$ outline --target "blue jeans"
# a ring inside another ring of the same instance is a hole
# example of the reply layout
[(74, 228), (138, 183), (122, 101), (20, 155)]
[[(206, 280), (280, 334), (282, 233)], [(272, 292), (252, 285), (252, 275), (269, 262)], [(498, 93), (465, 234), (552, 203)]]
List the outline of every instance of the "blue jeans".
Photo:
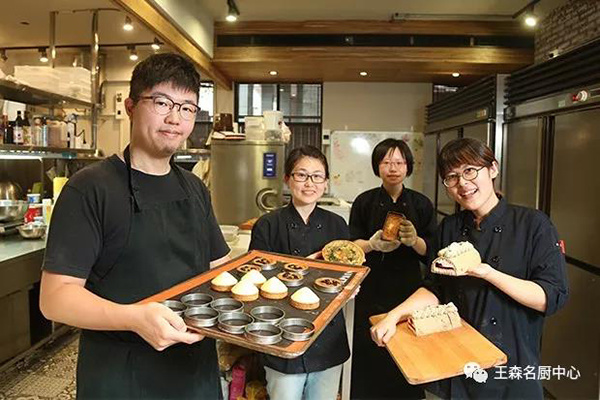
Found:
[(267, 384), (267, 391), (271, 400), (335, 400), (338, 394), (342, 369), (342, 364), (322, 371), (309, 373), (293, 374), (287, 374), (265, 367)]

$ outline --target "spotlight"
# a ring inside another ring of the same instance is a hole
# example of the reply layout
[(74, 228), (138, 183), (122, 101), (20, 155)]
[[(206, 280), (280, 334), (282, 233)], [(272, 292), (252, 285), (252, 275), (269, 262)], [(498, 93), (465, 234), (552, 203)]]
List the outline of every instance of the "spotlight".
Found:
[(0, 49), (0, 60), (3, 60), (1, 61), (5, 62), (9, 59), (8, 58), (6, 54), (6, 50), (4, 49)]
[(527, 14), (524, 21), (525, 21), (525, 24), (529, 27), (534, 27), (536, 26), (538, 21), (537, 17), (533, 14), (531, 13), (532, 14)]
[(130, 50), (129, 59), (132, 61), (137, 61), (139, 57), (138, 56), (136, 51), (135, 46), (129, 46), (128, 49)]
[(278, 73), (277, 71), (273, 70), (268, 73), (272, 76), (276, 76)]
[(235, 22), (240, 14), (236, 4), (234, 0), (227, 0), (228, 9), (228, 13), (225, 19), (229, 22)]
[(40, 55), (40, 59), (39, 57), (40, 62), (45, 63), (47, 63), (49, 60), (47, 54), (47, 52), (45, 48), (41, 48), (39, 49)]
[(132, 24), (132, 22), (129, 16), (126, 16), (125, 19), (124, 26), (123, 24), (123, 29), (126, 31), (132, 31), (134, 28)]
[(360, 74), (358, 75), (362, 76), (366, 76), (369, 74), (365, 71), (362, 71), (358, 73)]
[(452, 77), (456, 78), (460, 77), (460, 73), (456, 72), (454, 72), (453, 74), (452, 72)]
[(151, 46), (154, 51), (156, 51), (160, 50), (160, 45), (161, 45), (160, 41), (156, 38), (154, 38), (154, 40)]

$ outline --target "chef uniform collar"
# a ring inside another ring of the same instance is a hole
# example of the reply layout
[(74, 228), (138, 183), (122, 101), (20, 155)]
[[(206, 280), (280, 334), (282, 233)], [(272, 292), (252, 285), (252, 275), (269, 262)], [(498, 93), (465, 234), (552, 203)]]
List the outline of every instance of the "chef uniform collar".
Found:
[[(498, 225), (497, 223), (505, 213), (507, 209), (507, 202), (500, 194), (496, 194), (499, 200), (498, 204), (491, 210), (489, 214), (485, 216), (479, 225), (479, 230), (483, 231), (493, 226)], [(463, 222), (463, 226), (469, 229), (477, 229), (474, 213), (467, 211), (464, 215)]]

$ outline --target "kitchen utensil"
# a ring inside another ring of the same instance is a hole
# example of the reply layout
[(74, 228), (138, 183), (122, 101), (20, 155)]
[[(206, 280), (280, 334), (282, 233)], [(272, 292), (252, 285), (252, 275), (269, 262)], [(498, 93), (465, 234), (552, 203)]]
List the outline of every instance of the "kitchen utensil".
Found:
[(250, 313), (257, 321), (266, 322), (276, 325), (285, 317), (285, 313), (282, 309), (272, 306), (259, 306), (252, 309)]
[(313, 323), (305, 319), (301, 318), (289, 318), (282, 320), (279, 324), (279, 326), (282, 330), (282, 334), (283, 338), (293, 341), (304, 341), (309, 340), (314, 333), (315, 327)]
[(37, 239), (41, 238), (45, 235), (46, 231), (46, 225), (30, 224), (23, 225), (16, 227), (22, 237), (26, 239)]
[(263, 322), (253, 322), (255, 323), (248, 324), (245, 329), (245, 337), (250, 340), (256, 343), (263, 344), (272, 344), (277, 343), (281, 340), (282, 336), (282, 330), (278, 327), (269, 323)]
[(181, 302), (189, 307), (208, 307), (211, 302), (213, 301), (213, 297), (207, 294), (201, 293), (191, 293), (181, 297)]
[(16, 183), (8, 181), (0, 182), (0, 200), (23, 200), (23, 193), (21, 187)]
[(187, 309), (184, 313), (184, 320), (187, 325), (195, 327), (210, 327), (216, 325), (217, 323), (219, 313), (211, 308), (207, 307), (192, 307)]
[(17, 220), (23, 218), (28, 209), (28, 205), (26, 201), (22, 200), (0, 200), (0, 221), (8, 221)]
[(243, 334), (247, 325), (254, 322), (254, 319), (249, 315), (245, 313), (241, 312), (228, 312), (219, 314), (218, 323), (218, 328), (226, 332), (234, 334)]

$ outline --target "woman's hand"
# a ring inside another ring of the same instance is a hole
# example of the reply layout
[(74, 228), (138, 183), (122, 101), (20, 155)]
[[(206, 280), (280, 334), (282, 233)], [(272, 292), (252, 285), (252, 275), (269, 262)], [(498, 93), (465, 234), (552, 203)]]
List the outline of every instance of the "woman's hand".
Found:
[(390, 318), (389, 313), (381, 320), (372, 327), (370, 328), (371, 338), (377, 345), (381, 347), (385, 346), (393, 336), (395, 334), (397, 325), (396, 321), (392, 318)]
[(135, 309), (133, 314), (131, 330), (138, 334), (156, 350), (161, 351), (176, 343), (184, 343), (191, 344), (201, 340), (205, 337), (197, 333), (187, 332), (187, 328), (182, 318), (167, 307), (158, 303), (149, 303), (141, 305), (132, 305)]
[(485, 279), (488, 274), (494, 270), (490, 265), (485, 263), (482, 263), (478, 265), (470, 268), (466, 271), (467, 275), (483, 279)]
[(389, 241), (381, 240), (382, 230), (378, 230), (368, 241), (370, 248), (376, 251), (384, 252), (385, 253), (390, 252), (396, 250), (400, 246), (401, 242), (399, 240)]
[(409, 247), (413, 247), (417, 242), (418, 237), (416, 229), (412, 223), (412, 222), (405, 218), (403, 218), (400, 225), (399, 230), (399, 239), (401, 243)]
[(323, 251), (318, 251), (316, 252), (311, 254), (306, 257), (308, 259), (323, 259), (322, 252)]

